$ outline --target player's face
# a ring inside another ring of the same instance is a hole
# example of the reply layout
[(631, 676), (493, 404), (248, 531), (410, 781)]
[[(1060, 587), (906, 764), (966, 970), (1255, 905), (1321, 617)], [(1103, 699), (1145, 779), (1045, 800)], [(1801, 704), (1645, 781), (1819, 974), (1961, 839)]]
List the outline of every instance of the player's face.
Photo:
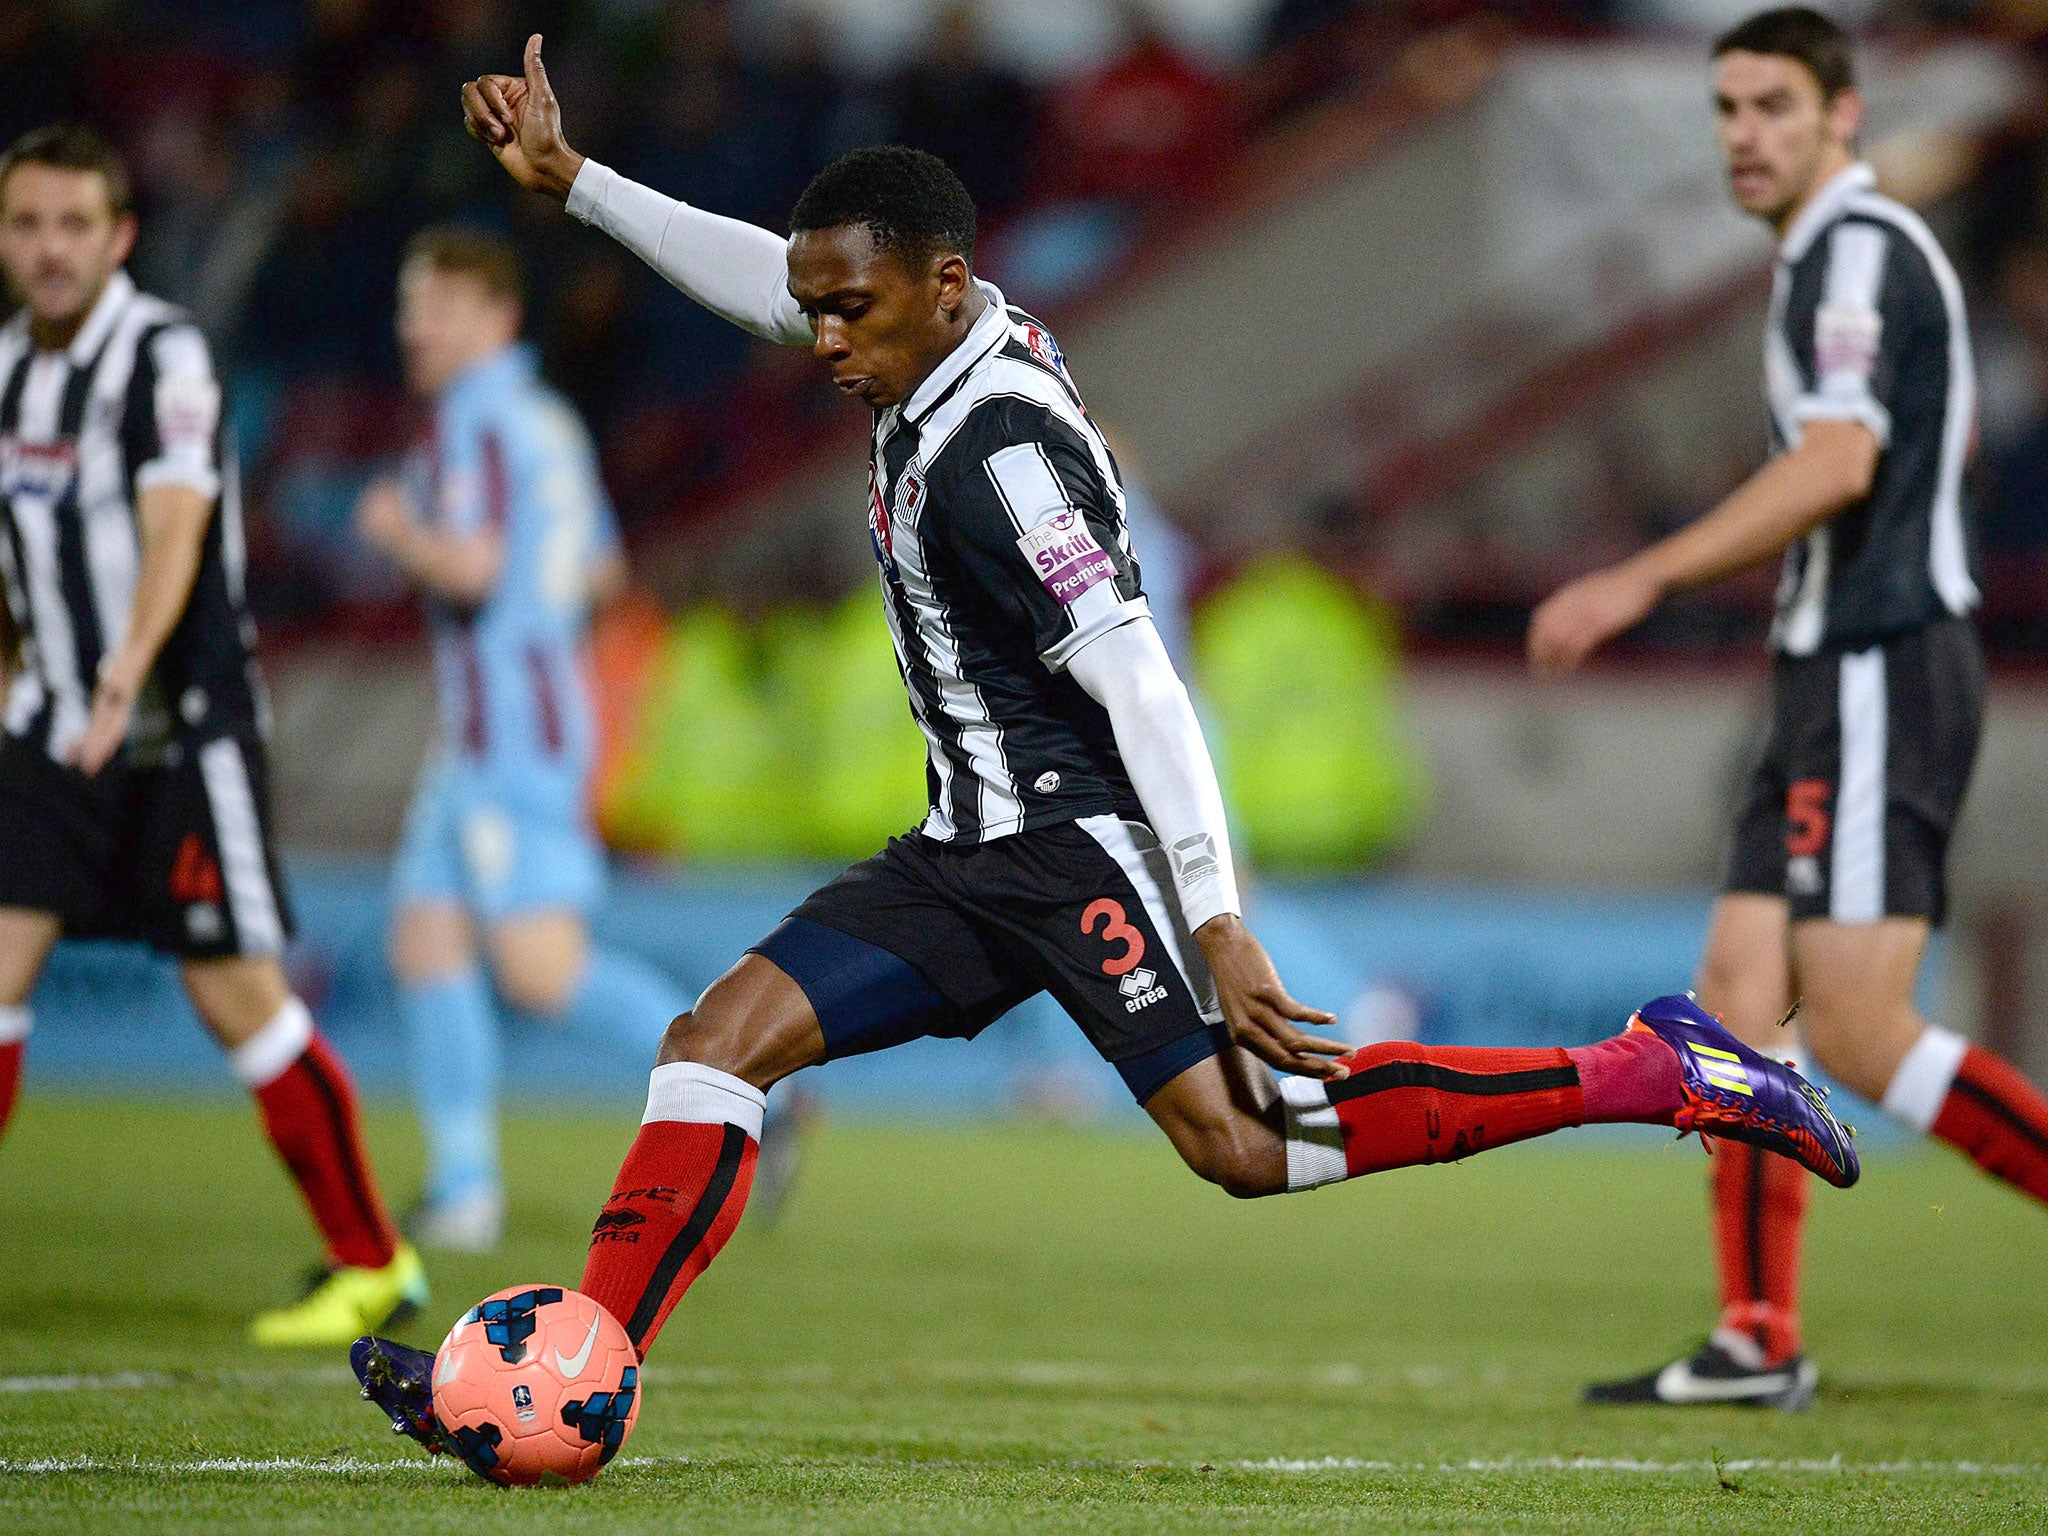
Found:
[(1854, 90), (1840, 91), (1832, 101), (1824, 99), (1819, 82), (1807, 67), (1793, 58), (1735, 50), (1721, 56), (1714, 66), (1714, 91), (1718, 138), (1723, 149), (1732, 198), (1742, 210), (1782, 227), (1820, 184), (1846, 161), (1861, 117), (1861, 101)]
[(29, 163), (17, 166), (0, 187), (0, 258), (11, 286), (34, 320), (53, 326), (72, 325), (82, 320), (131, 249), (136, 232), (133, 218), (114, 213), (104, 179), (95, 171), (65, 169)]
[(509, 344), (518, 335), (519, 309), (471, 273), (442, 270), (424, 261), (413, 261), (401, 269), (398, 286), (397, 334), (409, 384), (420, 394), (434, 395), (471, 363)]
[(816, 328), (815, 355), (826, 364), (838, 389), (872, 407), (885, 408), (906, 400), (960, 338), (956, 319), (972, 284), (966, 261), (957, 254), (936, 258), (919, 269), (878, 245), (863, 225), (797, 232), (788, 245), (789, 290)]

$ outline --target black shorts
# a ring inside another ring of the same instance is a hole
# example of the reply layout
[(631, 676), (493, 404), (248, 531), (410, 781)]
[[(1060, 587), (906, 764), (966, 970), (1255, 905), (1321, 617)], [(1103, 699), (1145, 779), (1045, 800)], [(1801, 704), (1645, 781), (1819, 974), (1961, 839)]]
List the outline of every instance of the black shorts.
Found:
[(184, 959), (278, 955), (291, 932), (291, 917), (271, 838), (265, 750), (253, 735), (227, 735), (176, 749), (161, 766), (136, 766), (115, 761), (91, 779), (14, 737), (0, 737), (0, 906), (55, 913), (71, 937), (136, 939)]
[(1040, 828), (973, 845), (941, 843), (912, 832), (813, 894), (755, 950), (797, 981), (819, 1017), (830, 1058), (872, 1051), (923, 1036), (971, 1038), (1011, 1008), (1041, 991), (1051, 991), (1142, 1103), (1167, 1082), (1219, 1049), (1224, 1039), (1212, 981), (1181, 914), (1164, 852), (1148, 826), (1106, 815)]
[(1887, 916), (1918, 916), (1940, 924), (1946, 909), (1945, 863), (1949, 839), (1972, 772), (1981, 732), (1985, 685), (1982, 651), (1972, 624), (1959, 619), (1939, 622), (1861, 651), (1777, 659), (1770, 735), (1738, 813), (1726, 890), (1786, 896), (1793, 918), (1865, 924)]

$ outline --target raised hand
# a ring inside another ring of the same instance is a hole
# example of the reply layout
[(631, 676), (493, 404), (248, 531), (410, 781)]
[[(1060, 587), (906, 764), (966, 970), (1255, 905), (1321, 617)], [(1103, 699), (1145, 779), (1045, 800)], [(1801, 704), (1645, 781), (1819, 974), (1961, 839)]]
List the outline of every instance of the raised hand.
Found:
[(542, 37), (537, 32), (527, 40), (523, 76), (487, 74), (464, 85), (462, 95), (466, 130), (485, 145), (521, 186), (564, 200), (585, 160), (570, 148), (563, 134), (559, 105), (542, 61)]
[(1234, 1041), (1270, 1065), (1284, 1071), (1324, 1079), (1344, 1076), (1346, 1069), (1329, 1058), (1349, 1053), (1350, 1045), (1297, 1028), (1297, 1022), (1329, 1027), (1337, 1022), (1332, 1014), (1297, 1002), (1287, 992), (1265, 950), (1238, 918), (1228, 914), (1209, 920), (1195, 935), (1216, 985), (1226, 1024)]

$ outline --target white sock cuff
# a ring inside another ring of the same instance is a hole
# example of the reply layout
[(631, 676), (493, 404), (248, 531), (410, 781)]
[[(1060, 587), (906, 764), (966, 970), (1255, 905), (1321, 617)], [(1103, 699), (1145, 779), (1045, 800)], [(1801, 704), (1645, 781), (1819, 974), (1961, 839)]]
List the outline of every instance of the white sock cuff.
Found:
[(32, 1031), (33, 1014), (29, 1004), (0, 1006), (0, 1045), (16, 1044), (26, 1039)]
[(1342, 1180), (1348, 1176), (1340, 1123), (1321, 1080), (1300, 1076), (1280, 1077), (1279, 1087), (1285, 1113), (1288, 1191), (1299, 1191)]
[(735, 1076), (697, 1063), (675, 1062), (656, 1066), (652, 1072), (643, 1124), (659, 1121), (737, 1125), (751, 1138), (759, 1142), (766, 1100), (764, 1092)]
[(1900, 1063), (1882, 1099), (1881, 1108), (1889, 1115), (1923, 1134), (1929, 1131), (1946, 1098), (1970, 1043), (1962, 1037), (1938, 1026), (1928, 1026)]
[(302, 1000), (293, 995), (281, 1006), (276, 1015), (247, 1040), (228, 1053), (229, 1067), (236, 1078), (245, 1088), (258, 1089), (273, 1082), (304, 1054), (314, 1037), (314, 1020)]

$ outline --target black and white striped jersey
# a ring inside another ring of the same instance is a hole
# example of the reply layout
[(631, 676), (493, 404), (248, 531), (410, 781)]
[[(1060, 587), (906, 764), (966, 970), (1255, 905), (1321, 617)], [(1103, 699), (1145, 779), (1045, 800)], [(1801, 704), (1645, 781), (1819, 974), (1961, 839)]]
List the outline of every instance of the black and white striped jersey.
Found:
[(1978, 602), (1964, 481), (1976, 406), (1973, 361), (1961, 289), (1955, 273), (1926, 225), (1909, 209), (1876, 193), (1874, 172), (1859, 162), (1830, 180), (1793, 222), (1780, 247), (1766, 333), (1765, 376), (1774, 452), (1797, 445), (1806, 422), (1860, 421), (1874, 433), (1882, 450), (1871, 493), (1787, 550), (1771, 643), (1786, 655), (1857, 649), (1952, 615), (1966, 615)]
[(1142, 818), (1105, 710), (1065, 671), (1067, 661), (1090, 640), (1148, 611), (1126, 529), (1124, 495), (1112, 453), (1088, 416), (1050, 333), (983, 282), (990, 304), (960, 344), (905, 402), (876, 413), (872, 441), (869, 515), (889, 623), (914, 715), (927, 741), (931, 810), (921, 830), (936, 840), (974, 843), (1099, 813)]
[(0, 329), (0, 560), (10, 612), (21, 637), (21, 669), (5, 697), (4, 729), (62, 760), (85, 730), (98, 670), (124, 641), (141, 562), (136, 495), (153, 484), (184, 484), (216, 500), (199, 569), (184, 615), (164, 646), (135, 712), (130, 751), (147, 751), (174, 739), (200, 741), (233, 729), (259, 729), (260, 692), (244, 595), (244, 538), (235, 465), (223, 448), (221, 394), (204, 337), (176, 307), (139, 291), (124, 272), (114, 275), (68, 349), (42, 352), (32, 342), (25, 312)]

